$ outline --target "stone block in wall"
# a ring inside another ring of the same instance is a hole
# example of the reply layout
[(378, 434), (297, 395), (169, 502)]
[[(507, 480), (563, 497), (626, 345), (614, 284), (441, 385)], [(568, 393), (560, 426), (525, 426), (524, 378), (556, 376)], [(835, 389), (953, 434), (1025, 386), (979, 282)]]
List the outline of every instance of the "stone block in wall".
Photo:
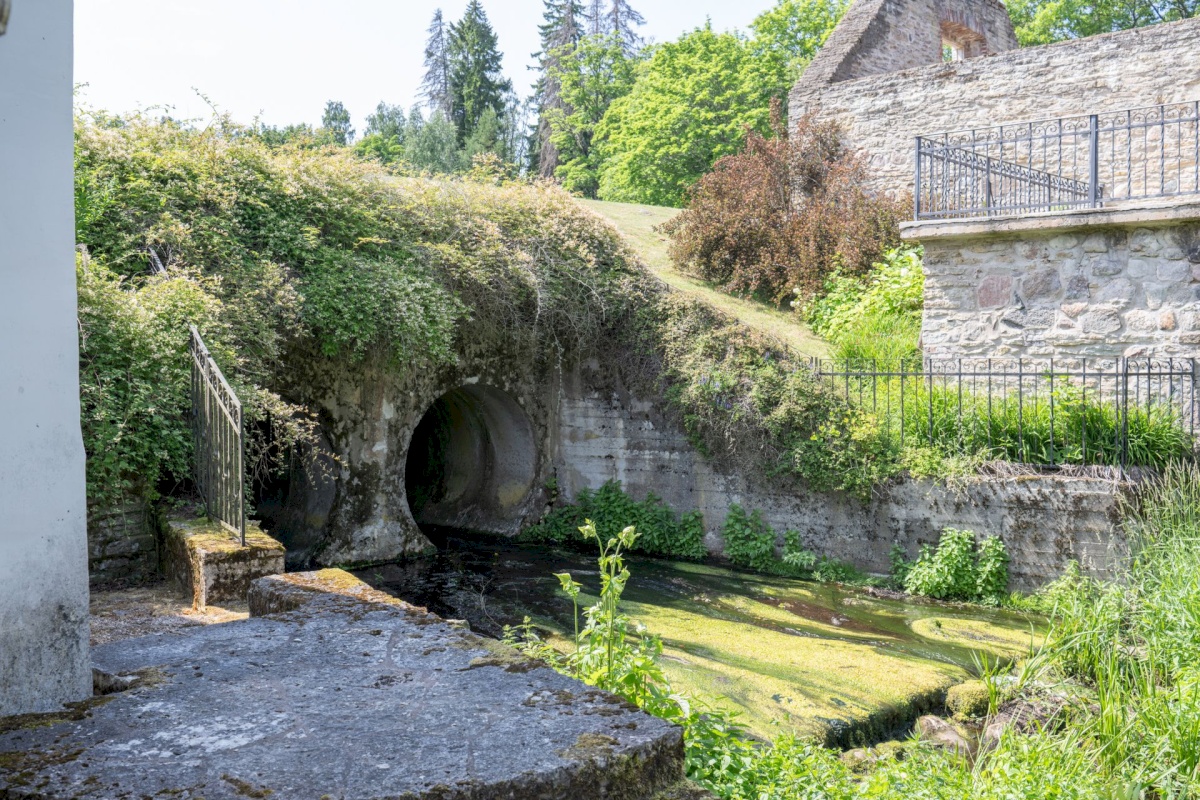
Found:
[(195, 609), (204, 609), (209, 603), (230, 602), (245, 602), (252, 582), (259, 578), (283, 573), (285, 568), (285, 547), (252, 523), (247, 526), (245, 547), (233, 533), (208, 519), (185, 520), (171, 519), (165, 525), (164, 569), (167, 575), (185, 595), (191, 598)]
[(141, 498), (132, 497), (113, 504), (89, 503), (87, 525), (89, 569), (89, 584), (95, 587), (121, 583), (138, 583), (153, 579), (158, 573), (160, 538), (156, 513), (150, 504)]

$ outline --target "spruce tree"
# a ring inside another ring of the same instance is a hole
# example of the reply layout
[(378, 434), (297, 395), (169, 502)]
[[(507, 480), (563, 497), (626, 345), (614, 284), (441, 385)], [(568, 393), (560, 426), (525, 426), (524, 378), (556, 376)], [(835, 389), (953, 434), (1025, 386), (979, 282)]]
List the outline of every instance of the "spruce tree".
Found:
[(586, 14), (587, 35), (592, 36), (602, 36), (608, 32), (608, 17), (604, 8), (604, 0), (590, 0)]
[(535, 145), (536, 172), (543, 178), (553, 177), (559, 164), (557, 149), (551, 139), (550, 114), (562, 108), (559, 83), (556, 74), (564, 57), (568, 56), (583, 34), (583, 12), (579, 0), (545, 0), (544, 22), (540, 27), (542, 50), (534, 56), (538, 58), (540, 75), (535, 90), (538, 101), (538, 123)]
[(421, 92), (431, 112), (439, 111), (449, 119), (453, 114), (450, 83), (449, 35), (444, 21), (442, 9), (438, 8), (435, 12), (428, 30), (428, 36), (425, 52), (425, 66), (426, 70), (421, 87)]
[(504, 97), (511, 89), (511, 82), (501, 76), (502, 55), (498, 49), (497, 37), (479, 1), (470, 0), (462, 19), (450, 26), (448, 41), (449, 78), (451, 118), (457, 128), (460, 145), (468, 139), (486, 110), (490, 108), (498, 115), (504, 112)]
[(612, 4), (608, 14), (608, 32), (614, 34), (619, 37), (628, 55), (635, 55), (642, 47), (644, 41), (635, 29), (645, 24), (645, 18), (628, 4), (627, 0), (612, 0)]

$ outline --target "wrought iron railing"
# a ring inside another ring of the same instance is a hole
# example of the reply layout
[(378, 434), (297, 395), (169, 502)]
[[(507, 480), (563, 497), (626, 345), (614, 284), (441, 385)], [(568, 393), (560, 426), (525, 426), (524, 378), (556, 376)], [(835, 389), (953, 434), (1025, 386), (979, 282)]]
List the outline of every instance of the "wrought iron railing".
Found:
[(1200, 100), (1085, 116), (1068, 117), (923, 136), (916, 138), (915, 177), (915, 215), (917, 220), (1007, 216), (1084, 208), (1109, 207), (1130, 201), (1200, 194)]
[(191, 398), (195, 459), (195, 480), (197, 488), (204, 501), (208, 517), (238, 535), (244, 547), (246, 540), (246, 511), (244, 489), (244, 435), (242, 406), (209, 352), (196, 328), (192, 325), (190, 348), (192, 363)]
[(899, 445), (925, 445), (947, 454), (964, 454), (1039, 466), (1078, 465), (1149, 466), (1196, 455), (1200, 405), (1198, 363), (1196, 359), (1058, 358), (1052, 359), (938, 358), (890, 363), (813, 360), (810, 368), (819, 381), (859, 411), (872, 415), (883, 439)]

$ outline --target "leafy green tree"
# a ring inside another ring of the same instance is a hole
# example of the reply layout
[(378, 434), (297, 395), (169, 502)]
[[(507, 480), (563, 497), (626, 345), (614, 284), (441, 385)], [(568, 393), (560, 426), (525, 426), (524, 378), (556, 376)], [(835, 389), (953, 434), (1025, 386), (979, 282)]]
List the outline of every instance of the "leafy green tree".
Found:
[(435, 173), (448, 173), (456, 171), (460, 166), (457, 132), (454, 124), (439, 111), (435, 111), (428, 121), (417, 124), (414, 131), (414, 120), (410, 117), (409, 128), (410, 134), (405, 151), (405, 158), (413, 167)]
[(260, 125), (254, 129), (254, 134), (266, 144), (272, 147), (280, 147), (293, 144), (304, 145), (311, 145), (318, 142), (318, 133), (311, 125), (300, 123), (281, 127)]
[(828, 37), (848, 7), (848, 0), (781, 0), (776, 6), (758, 16), (750, 25), (754, 35), (751, 45), (757, 63), (755, 67), (761, 74), (762, 80), (777, 82), (777, 93), (784, 96)]
[(498, 49), (497, 37), (479, 1), (470, 0), (462, 19), (450, 27), (448, 51), (452, 119), (456, 127), (459, 141), (465, 143), (489, 107), (498, 117), (505, 109), (505, 94), (512, 90), (511, 82), (501, 76), (502, 55)]
[(350, 114), (341, 102), (330, 100), (326, 105), (322, 118), (322, 130), (326, 132), (334, 143), (343, 146), (350, 144), (353, 140), (355, 132), (352, 127)]
[(1200, 0), (1009, 0), (1007, 6), (1021, 44), (1026, 46), (1043, 44), (1133, 28), (1156, 23), (1196, 17), (1200, 10)]
[(627, 94), (633, 86), (636, 61), (627, 56), (622, 41), (614, 35), (585, 37), (569, 52), (562, 54), (549, 77), (558, 86), (561, 101), (558, 107), (544, 110), (543, 118), (551, 131), (551, 142), (561, 161), (554, 174), (568, 191), (595, 198), (599, 189), (600, 153), (594, 145), (596, 129), (613, 101)]
[(451, 90), (451, 78), (449, 36), (441, 8), (435, 11), (428, 32), (428, 37), (424, 55), (426, 71), (421, 86), (421, 93), (431, 111), (441, 111), (446, 118), (452, 118), (453, 112)]
[(389, 139), (393, 137), (403, 140), (407, 123), (406, 117), (403, 107), (396, 105), (391, 105), (381, 101), (378, 105), (376, 111), (367, 117), (367, 126), (365, 130), (365, 135), (379, 135)]
[(407, 120), (402, 107), (380, 102), (375, 112), (369, 115), (367, 119), (368, 123), (363, 138), (355, 144), (355, 151), (362, 157), (378, 161), (384, 164), (394, 163), (403, 159), (405, 141), (407, 136)]
[(672, 42), (654, 47), (648, 59), (638, 66), (632, 91), (613, 102), (594, 131), (600, 147), (599, 196), (607, 200), (677, 206), (684, 202), (687, 188), (711, 168), (717, 159), (739, 151), (748, 130), (769, 131), (770, 98), (779, 81), (766, 85), (749, 41), (734, 33), (715, 33), (708, 24)]

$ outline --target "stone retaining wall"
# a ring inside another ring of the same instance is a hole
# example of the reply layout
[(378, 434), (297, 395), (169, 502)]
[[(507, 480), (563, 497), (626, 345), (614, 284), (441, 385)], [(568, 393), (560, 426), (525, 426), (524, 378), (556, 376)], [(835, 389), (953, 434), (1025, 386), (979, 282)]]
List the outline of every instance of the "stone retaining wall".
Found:
[(922, 344), (926, 356), (1113, 356), (1200, 357), (1200, 202), (1167, 210), (1077, 212), (1009, 222), (923, 223), (906, 225), (905, 238), (919, 239), (925, 248), (926, 285)]
[(797, 530), (806, 549), (849, 562), (864, 570), (883, 574), (890, 569), (889, 553), (896, 544), (914, 558), (923, 544), (935, 544), (944, 527), (970, 529), (978, 535), (993, 534), (1004, 539), (1011, 557), (1011, 588), (1029, 590), (1055, 579), (1072, 559), (1089, 575), (1108, 578), (1127, 552), (1117, 519), (1118, 487), (1106, 480), (1049, 476), (974, 479), (955, 489), (929, 481), (910, 481), (888, 488), (869, 504), (843, 495), (814, 493), (800, 486), (782, 487), (723, 472), (697, 453), (681, 430), (656, 410), (656, 404), (620, 392), (590, 390), (578, 373), (567, 378), (560, 405), (560, 436), (555, 462), (559, 489), (568, 500), (584, 488), (595, 489), (608, 480), (618, 480), (635, 499), (653, 492), (678, 512), (697, 510), (703, 514), (709, 550), (721, 553), (720, 529), (732, 503), (761, 513), (777, 532)]
[(1132, 109), (1157, 104), (1200, 100), (1200, 18), (1043, 46), (1016, 49), (989, 56), (933, 65), (838, 82), (802, 76), (790, 95), (789, 113), (793, 120), (810, 111), (843, 124), (847, 145), (864, 151), (870, 160), (870, 184), (880, 191), (899, 192), (912, 190), (915, 136), (1032, 120)]
[(158, 523), (153, 510), (148, 503), (139, 499), (131, 499), (119, 505), (107, 507), (91, 505), (88, 510), (87, 529), (89, 560), (89, 580), (92, 587), (121, 582), (140, 582), (154, 578), (158, 572), (159, 556)]

